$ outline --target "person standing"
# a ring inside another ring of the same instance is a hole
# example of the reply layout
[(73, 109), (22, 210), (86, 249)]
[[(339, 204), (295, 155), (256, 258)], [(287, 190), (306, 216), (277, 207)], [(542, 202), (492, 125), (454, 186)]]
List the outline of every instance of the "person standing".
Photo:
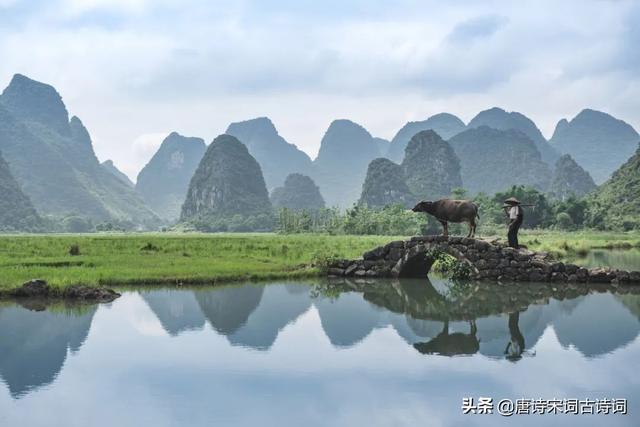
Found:
[(518, 237), (518, 233), (519, 229), (522, 224), (524, 216), (520, 201), (513, 197), (512, 197), (504, 201), (504, 207), (509, 219), (508, 232), (508, 243), (510, 247), (518, 249), (519, 248)]

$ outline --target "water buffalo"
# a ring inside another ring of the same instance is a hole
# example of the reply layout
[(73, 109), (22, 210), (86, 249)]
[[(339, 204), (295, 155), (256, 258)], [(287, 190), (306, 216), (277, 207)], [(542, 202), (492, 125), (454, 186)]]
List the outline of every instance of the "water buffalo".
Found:
[(411, 210), (414, 212), (425, 212), (435, 217), (443, 226), (444, 232), (444, 236), (448, 237), (448, 222), (458, 223), (469, 222), (469, 232), (467, 237), (474, 237), (476, 229), (476, 218), (479, 218), (477, 205), (470, 201), (466, 200), (441, 199), (436, 201), (421, 201)]
[(437, 354), (447, 356), (461, 355), (464, 354), (468, 355), (475, 354), (479, 349), (479, 339), (476, 337), (477, 331), (475, 320), (470, 321), (470, 331), (468, 335), (460, 332), (449, 334), (449, 323), (447, 319), (444, 324), (443, 331), (430, 341), (426, 342), (417, 343), (413, 345), (415, 349), (424, 354)]

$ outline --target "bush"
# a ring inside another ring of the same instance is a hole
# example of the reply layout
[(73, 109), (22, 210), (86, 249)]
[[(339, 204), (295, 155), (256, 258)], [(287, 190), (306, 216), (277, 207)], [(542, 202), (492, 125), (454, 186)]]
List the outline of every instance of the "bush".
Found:
[(573, 220), (569, 214), (565, 212), (561, 212), (557, 214), (555, 219), (556, 225), (559, 229), (565, 230), (569, 230), (573, 228), (574, 224)]
[(80, 254), (80, 248), (78, 244), (74, 244), (70, 246), (69, 253), (70, 256), (79, 256)]

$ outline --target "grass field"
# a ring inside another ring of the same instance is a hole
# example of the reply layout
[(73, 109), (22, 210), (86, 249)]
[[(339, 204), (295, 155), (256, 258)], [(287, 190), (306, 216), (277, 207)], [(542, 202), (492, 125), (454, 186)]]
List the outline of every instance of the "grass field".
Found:
[[(161, 283), (173, 283), (196, 284), (249, 279), (270, 279), (316, 275), (320, 270), (313, 265), (330, 256), (359, 257), (364, 251), (395, 239), (388, 236), (344, 236), (253, 234), (106, 234), (98, 235), (0, 236), (0, 289), (13, 288), (33, 278), (44, 279), (54, 286), (77, 284), (102, 285)], [(77, 245), (79, 253), (76, 257), (69, 254), (72, 245)]]
[[(279, 235), (273, 234), (94, 234), (90, 235), (21, 235), (0, 235), (0, 289), (9, 289), (35, 278), (44, 279), (54, 286), (64, 286), (73, 284), (110, 285), (175, 284), (201, 284), (236, 280), (289, 278), (315, 275), (319, 273), (318, 263), (329, 257), (356, 258), (365, 251), (401, 237), (379, 236)], [(570, 233), (531, 231), (524, 231), (521, 236), (521, 243), (528, 245), (530, 249), (548, 251), (560, 256), (580, 253), (596, 247), (640, 247), (640, 234), (581, 232)], [(76, 244), (80, 255), (71, 256), (69, 251)]]

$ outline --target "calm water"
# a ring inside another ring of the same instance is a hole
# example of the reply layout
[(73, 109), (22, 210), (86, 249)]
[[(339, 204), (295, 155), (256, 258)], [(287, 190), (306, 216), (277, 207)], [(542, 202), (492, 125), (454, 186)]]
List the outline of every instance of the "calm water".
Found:
[(590, 251), (586, 256), (568, 260), (587, 267), (610, 267), (629, 271), (636, 270), (640, 270), (640, 249), (616, 250), (596, 249)]
[[(28, 307), (6, 302), (0, 304), (0, 426), (106, 426), (331, 425), (375, 426), (504, 425), (633, 425), (639, 425), (640, 379), (640, 295), (593, 292), (583, 296), (576, 291), (549, 297), (550, 287), (465, 286), (434, 279), (430, 281), (379, 282), (368, 285), (365, 292), (345, 291), (344, 284), (294, 283), (253, 284), (212, 289), (128, 291), (110, 305), (76, 307), (59, 305), (46, 308), (31, 302)], [(462, 415), (461, 405), (464, 396), (503, 398), (628, 398), (629, 415), (519, 415), (509, 419), (496, 415)]]

